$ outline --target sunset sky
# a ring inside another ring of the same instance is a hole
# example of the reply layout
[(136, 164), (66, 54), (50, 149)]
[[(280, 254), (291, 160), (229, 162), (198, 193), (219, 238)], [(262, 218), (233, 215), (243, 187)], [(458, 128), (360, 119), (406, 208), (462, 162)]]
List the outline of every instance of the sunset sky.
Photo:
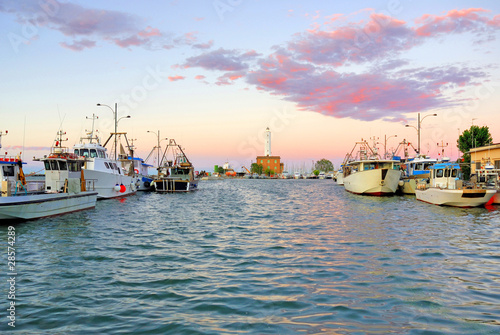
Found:
[(113, 128), (112, 111), (95, 104), (118, 105), (118, 116), (132, 116), (119, 122), (119, 131), (126, 131), (134, 141), (139, 155), (145, 158), (156, 143), (158, 137), (146, 131), (160, 131), (161, 138), (173, 138), (183, 146), (198, 171), (229, 161), (238, 171), (264, 152), (264, 131), (269, 126), (272, 133), (272, 155), (280, 155), (290, 172), (323, 158), (331, 160), (337, 168), (356, 141), (375, 137), (380, 151), (384, 152), (384, 136), (388, 136), (387, 149), (392, 149), (405, 138), (417, 147), (417, 130), (404, 124), (417, 125), (417, 112), (423, 117), (435, 113), (422, 121), (421, 152), (437, 158), (441, 141), (446, 145), (445, 156), (457, 158), (456, 140), (459, 134), (473, 124), (489, 127), (495, 143), (500, 142), (500, 42), (500, 1), (277, 1), (235, 0), (185, 1), (91, 1), (9, 0), (0, 2), (1, 52), (0, 112), (3, 120), (0, 131), (10, 131), (2, 140), (2, 153), (13, 155), (22, 151), (29, 166), (36, 166), (31, 157), (47, 154), (59, 127), (67, 132), (69, 147), (77, 142), (92, 123), (85, 118), (98, 114), (97, 127), (104, 141)]

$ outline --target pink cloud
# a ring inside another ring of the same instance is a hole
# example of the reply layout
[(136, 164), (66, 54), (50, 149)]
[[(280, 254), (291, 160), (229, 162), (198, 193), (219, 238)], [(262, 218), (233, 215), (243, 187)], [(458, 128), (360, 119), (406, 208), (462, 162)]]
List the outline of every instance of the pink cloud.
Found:
[(201, 75), (197, 75), (196, 74), (195, 79), (200, 80), (202, 80), (206, 78), (205, 76)]
[(148, 26), (144, 30), (139, 32), (138, 35), (142, 37), (160, 36), (161, 34), (159, 30), (159, 29)]
[(234, 81), (245, 76), (245, 72), (229, 72), (217, 78), (218, 79), (216, 83), (215, 84), (220, 86), (223, 85), (230, 85), (234, 84)]
[(91, 48), (95, 47), (96, 43), (97, 42), (85, 39), (83, 39), (79, 41), (73, 41), (73, 43), (69, 44), (65, 42), (60, 43), (61, 46), (68, 49), (75, 51), (81, 51), (85, 49), (86, 48)]
[(176, 76), (170, 76), (168, 77), (169, 81), (173, 82), (174, 81), (183, 80), (186, 78), (183, 76), (178, 75)]
[(139, 46), (143, 45), (147, 43), (147, 40), (143, 39), (140, 38), (134, 35), (135, 36), (131, 36), (122, 39), (118, 38), (113, 39), (113, 42), (117, 45), (124, 48), (127, 48), (131, 46)]
[(193, 48), (200, 49), (209, 49), (213, 46), (214, 42), (213, 40), (208, 41), (210, 42), (204, 43), (195, 44), (194, 43)]
[(481, 16), (477, 13), (483, 13), (489, 11), (479, 8), (469, 8), (471, 9), (453, 10), (449, 11), (446, 15), (440, 16), (425, 14), (415, 22), (420, 25), (415, 31), (418, 36), (427, 36), (425, 37), (433, 36), (444, 33), (459, 33), (467, 31), (471, 32), (474, 31), (479, 31), (483, 29), (485, 25), (489, 20), (485, 16)]

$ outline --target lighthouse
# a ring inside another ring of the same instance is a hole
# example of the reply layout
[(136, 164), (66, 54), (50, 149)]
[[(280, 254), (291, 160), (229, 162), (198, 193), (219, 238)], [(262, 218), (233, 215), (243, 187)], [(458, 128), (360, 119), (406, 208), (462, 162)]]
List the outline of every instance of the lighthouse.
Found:
[(280, 156), (272, 156), (271, 151), (271, 132), (268, 126), (265, 131), (264, 156), (256, 156), (256, 163), (262, 167), (262, 173), (266, 174), (269, 176), (276, 176), (282, 173), (283, 169), (283, 162), (282, 164)]
[(266, 128), (265, 145), (264, 152), (264, 156), (271, 156), (271, 133), (269, 127)]

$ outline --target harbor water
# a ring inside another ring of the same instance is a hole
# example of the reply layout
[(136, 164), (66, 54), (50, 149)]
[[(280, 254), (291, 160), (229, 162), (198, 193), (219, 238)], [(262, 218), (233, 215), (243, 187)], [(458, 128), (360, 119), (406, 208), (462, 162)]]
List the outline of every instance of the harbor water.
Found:
[[(428, 334), (498, 334), (500, 330), (500, 207), (463, 209), (436, 206), (418, 201), (412, 196), (372, 197), (350, 194), (330, 180), (223, 180), (201, 182), (197, 192), (177, 194), (140, 193), (123, 199), (99, 201), (95, 209), (51, 218), (15, 224), (16, 273), (15, 328), (8, 325), (8, 281), (7, 256), (4, 251), (1, 333), (32, 334)], [(3, 249), (7, 250), (9, 224), (0, 225)]]

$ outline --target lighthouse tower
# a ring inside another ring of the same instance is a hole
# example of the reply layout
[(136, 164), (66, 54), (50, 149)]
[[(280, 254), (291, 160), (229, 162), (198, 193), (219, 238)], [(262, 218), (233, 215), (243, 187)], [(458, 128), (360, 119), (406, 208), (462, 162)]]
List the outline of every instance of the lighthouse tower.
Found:
[(271, 133), (269, 127), (267, 127), (266, 130), (265, 145), (264, 152), (264, 156), (271, 156)]

